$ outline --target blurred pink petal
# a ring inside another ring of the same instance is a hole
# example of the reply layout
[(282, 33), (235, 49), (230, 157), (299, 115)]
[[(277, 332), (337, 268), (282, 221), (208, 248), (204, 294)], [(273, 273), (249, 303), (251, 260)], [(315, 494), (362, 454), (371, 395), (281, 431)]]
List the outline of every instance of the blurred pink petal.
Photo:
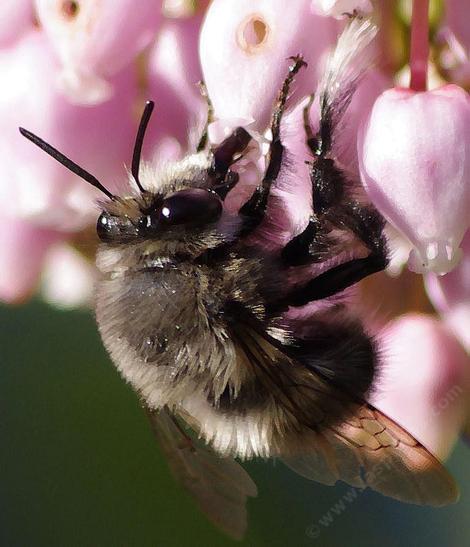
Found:
[(383, 356), (382, 376), (376, 391), (371, 398), (371, 403), (395, 420), (417, 438), (427, 448), (440, 459), (445, 459), (449, 454), (465, 424), (468, 408), (468, 399), (470, 395), (470, 358), (450, 332), (437, 320), (430, 316), (420, 315), (406, 315), (390, 323), (381, 337)]
[(311, 11), (310, 0), (292, 0), (287, 10), (285, 2), (278, 0), (214, 0), (209, 7), (201, 32), (200, 53), (205, 82), (214, 106), (216, 117), (223, 120), (227, 119), (242, 118), (248, 123), (255, 122), (255, 129), (263, 130), (269, 121), (273, 104), (288, 69), (290, 56), (302, 54), (309, 64), (308, 68), (301, 71), (296, 79), (294, 98), (292, 103), (315, 90), (323, 54), (335, 41), (337, 27), (335, 21), (315, 15)]
[(108, 79), (126, 66), (154, 39), (161, 16), (161, 2), (157, 0), (140, 0), (137, 7), (135, 2), (130, 0), (82, 0), (78, 2), (70, 2), (62, 0), (36, 0), (36, 4), (39, 20), (61, 62), (62, 67), (61, 84), (71, 99), (79, 103), (94, 104), (109, 98), (112, 92), (112, 86)]
[(418, 272), (431, 271), (441, 274), (448, 272), (457, 264), (461, 254), (459, 246), (463, 236), (470, 223), (469, 207), (470, 203), (470, 99), (464, 90), (454, 85), (447, 85), (441, 88), (421, 93), (399, 88), (386, 91), (376, 101), (359, 139), (359, 158), (362, 179), (370, 198), (386, 218), (414, 244), (409, 263), (410, 268)]
[(199, 31), (202, 19), (199, 15), (185, 19), (167, 20), (163, 23), (157, 39), (149, 55), (148, 66), (148, 87), (146, 91), (147, 98), (154, 100), (156, 104), (154, 116), (148, 130), (144, 147), (144, 156), (150, 160), (156, 153), (160, 159), (164, 159), (167, 152), (172, 154), (165, 159), (175, 159), (169, 145), (170, 139), (180, 144), (179, 155), (188, 148), (188, 138), (191, 132), (200, 126), (205, 120), (207, 108), (197, 85), (202, 78), (198, 52)]
[(11, 216), (27, 218), (44, 227), (68, 231), (80, 229), (96, 218), (94, 199), (102, 194), (58, 163), (19, 134), (17, 126), (22, 126), (36, 133), (93, 174), (112, 190), (118, 181), (125, 179), (124, 161), (129, 162), (135, 133), (135, 124), (131, 114), (132, 101), (136, 91), (132, 72), (120, 75), (115, 81), (116, 92), (112, 100), (92, 108), (72, 105), (54, 88), (55, 64), (44, 37), (39, 31), (32, 31), (18, 42), (17, 46), (6, 51), (0, 51), (0, 69), (3, 84), (0, 89), (0, 160), (3, 167), (0, 176), (0, 211)]
[(67, 244), (62, 243), (54, 246), (49, 252), (45, 261), (42, 274), (41, 292), (44, 299), (52, 305), (65, 309), (91, 305), (93, 298), (96, 270), (95, 266)]
[(445, 21), (447, 26), (467, 51), (470, 51), (470, 27), (468, 19), (469, 15), (469, 5), (467, 0), (446, 0), (445, 5)]
[(430, 300), (446, 322), (453, 330), (456, 335), (470, 353), (470, 231), (468, 231), (462, 242), (463, 258), (457, 267), (451, 272), (444, 276), (436, 276), (430, 273), (426, 278), (426, 287)]
[(370, 0), (312, 0), (312, 6), (314, 11), (322, 15), (338, 17), (343, 17), (347, 14), (351, 14), (355, 11), (364, 14), (371, 12), (373, 8)]
[(22, 36), (25, 32), (33, 27), (34, 21), (33, 4), (34, 0), (2, 0), (0, 3), (0, 47), (4, 47), (10, 45), (16, 40)]
[(10, 303), (21, 301), (30, 295), (35, 289), (46, 254), (51, 245), (59, 241), (61, 236), (56, 232), (50, 230), (38, 228), (27, 222), (2, 215), (0, 217), (0, 300)]

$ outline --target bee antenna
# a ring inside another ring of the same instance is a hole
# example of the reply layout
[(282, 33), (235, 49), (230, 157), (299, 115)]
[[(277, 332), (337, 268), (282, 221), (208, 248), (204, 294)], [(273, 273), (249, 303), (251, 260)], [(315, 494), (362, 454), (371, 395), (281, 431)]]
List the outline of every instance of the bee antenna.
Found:
[(141, 157), (142, 148), (146, 130), (154, 107), (154, 101), (147, 101), (141, 118), (137, 134), (133, 153), (131, 173), (137, 185), (141, 192), (146, 192), (142, 185), (139, 178), (139, 172)]
[(79, 166), (56, 149), (31, 132), (21, 127), (19, 129), (21, 134), (71, 171), (102, 192), (110, 199), (114, 200), (115, 196), (107, 189), (92, 175)]

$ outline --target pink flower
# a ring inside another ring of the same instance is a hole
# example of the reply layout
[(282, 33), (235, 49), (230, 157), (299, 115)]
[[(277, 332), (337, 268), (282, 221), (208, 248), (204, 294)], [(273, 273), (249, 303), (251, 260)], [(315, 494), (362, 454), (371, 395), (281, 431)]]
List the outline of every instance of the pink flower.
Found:
[(433, 271), (440, 274), (448, 272), (457, 264), (461, 254), (459, 245), (470, 223), (469, 209), (470, 205), (470, 100), (464, 90), (454, 85), (448, 85), (423, 93), (400, 88), (388, 90), (378, 98), (360, 136), (359, 143), (360, 170), (364, 185), (371, 199), (384, 216), (413, 243), (409, 266), (415, 271)]
[(110, 97), (112, 88), (109, 78), (128, 65), (155, 37), (161, 14), (161, 2), (157, 0), (139, 0), (138, 5), (130, 0), (84, 0), (77, 2), (58, 0), (36, 0), (37, 12), (42, 26), (58, 56), (62, 64), (61, 81), (62, 87), (74, 101), (81, 103), (98, 103)]
[(0, 212), (4, 215), (27, 219), (41, 227), (63, 231), (76, 231), (96, 219), (94, 200), (99, 194), (96, 190), (22, 137), (18, 131), (18, 126), (26, 127), (60, 150), (101, 179), (104, 185), (115, 190), (117, 182), (126, 178), (123, 163), (129, 162), (135, 133), (135, 123), (131, 116), (132, 99), (135, 94), (135, 84), (132, 71), (113, 80), (117, 91), (112, 100), (92, 108), (71, 105), (54, 87), (55, 63), (44, 36), (39, 31), (31, 31), (12, 49), (0, 51), (0, 69), (3, 84), (0, 89), (0, 160), (2, 167), (0, 178)]
[(470, 358), (449, 331), (437, 320), (425, 315), (406, 315), (390, 323), (381, 337), (383, 356), (382, 376), (371, 399), (372, 404), (391, 417), (417, 438), (427, 448), (440, 459), (446, 458), (464, 426), (468, 411), (468, 398), (470, 394)]
[(448, 325), (452, 328), (455, 334), (470, 353), (470, 231), (468, 231), (462, 242), (462, 247), (464, 255), (459, 265), (451, 272), (444, 276), (436, 276), (430, 273), (426, 278), (426, 288), (429, 296), (434, 306), (439, 312)]
[(47, 251), (52, 244), (57, 242), (63, 237), (57, 232), (51, 230), (39, 228), (27, 222), (0, 214), (0, 300), (11, 303), (23, 300), (35, 290)]
[(2, 0), (0, 3), (0, 47), (4, 47), (10, 45), (16, 40), (22, 36), (25, 32), (33, 27), (34, 18), (33, 9), (33, 0)]
[(286, 10), (286, 3), (279, 0), (214, 0), (209, 7), (201, 32), (200, 53), (205, 82), (214, 106), (216, 117), (233, 125), (233, 118), (238, 123), (258, 131), (265, 129), (269, 121), (272, 107), (289, 65), (288, 57), (301, 53), (309, 64), (296, 78), (296, 90), (292, 103), (315, 90), (322, 58), (327, 48), (333, 43), (336, 36), (336, 25), (334, 21), (314, 15), (311, 10), (310, 0), (292, 0)]
[[(152, 122), (149, 126), (144, 147), (144, 156), (149, 160), (155, 157), (168, 160), (180, 157), (188, 148), (188, 137), (205, 122), (207, 111), (206, 103), (203, 99), (197, 84), (203, 79), (198, 54), (198, 45), (201, 16), (195, 16), (187, 19), (166, 20), (162, 25), (156, 42), (150, 51), (147, 69), (148, 75), (148, 86), (145, 92), (147, 97), (155, 101), (156, 105)], [(189, 149), (195, 150), (194, 143), (189, 143)]]

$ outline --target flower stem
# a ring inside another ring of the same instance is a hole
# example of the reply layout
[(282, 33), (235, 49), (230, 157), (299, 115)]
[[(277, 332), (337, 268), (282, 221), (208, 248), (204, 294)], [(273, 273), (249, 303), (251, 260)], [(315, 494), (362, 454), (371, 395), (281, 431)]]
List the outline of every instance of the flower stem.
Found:
[(429, 0), (413, 0), (411, 28), (410, 65), (411, 76), (410, 79), (410, 88), (417, 91), (425, 91), (427, 88), (427, 75), (429, 52)]

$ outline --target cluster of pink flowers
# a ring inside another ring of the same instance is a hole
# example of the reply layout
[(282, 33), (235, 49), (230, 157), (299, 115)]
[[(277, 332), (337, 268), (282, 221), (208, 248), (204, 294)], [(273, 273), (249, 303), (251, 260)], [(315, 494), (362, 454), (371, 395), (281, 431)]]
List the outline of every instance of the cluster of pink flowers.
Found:
[[(244, 125), (256, 138), (258, 145), (244, 158), (242, 190), (229, 197), (228, 206), (236, 209), (249, 194), (259, 176), (269, 133), (267, 129), (272, 106), (288, 65), (287, 57), (302, 53), (309, 66), (298, 77), (282, 131), (297, 175), (282, 179), (274, 192), (284, 201), (285, 239), (304, 229), (311, 207), (302, 121), (303, 105), (318, 83), (324, 63), (350, 13), (367, 13), (378, 21), (379, 33), (368, 53), (377, 60), (366, 73), (347, 112), (341, 136), (335, 143), (337, 159), (348, 172), (361, 179), (371, 200), (387, 220), (393, 259), (389, 275), (399, 275), (404, 266), (420, 275), (436, 314), (420, 315), (405, 301), (402, 308), (411, 312), (382, 324), (379, 334), (385, 361), (382, 381), (373, 397), (374, 403), (404, 425), (438, 455), (445, 458), (470, 418), (470, 100), (465, 87), (470, 86), (470, 28), (465, 0), (445, 0), (434, 19), (430, 42), (428, 0), (414, 0), (412, 14), (399, 12), (394, 3), (363, 0), (215, 0), (208, 2), (185, 0), (87, 0), (4, 0), (0, 8), (0, 163), (0, 299), (7, 302), (23, 301), (40, 286), (44, 298), (62, 306), (75, 306), (91, 300), (94, 270), (89, 259), (96, 242), (91, 235), (96, 216), (96, 191), (19, 136), (19, 124), (36, 133), (98, 177), (113, 192), (123, 187), (141, 107), (147, 98), (157, 102), (143, 155), (147, 161), (167, 161), (185, 154), (194, 131), (205, 117), (205, 104), (196, 84), (204, 79), (217, 117), (208, 129), (211, 142), (220, 142), (235, 126)], [(383, 292), (394, 290), (384, 275), (380, 277)], [(315, 102), (310, 114), (313, 127), (319, 122)], [(407, 52), (410, 33), (409, 60), (399, 49)]]

